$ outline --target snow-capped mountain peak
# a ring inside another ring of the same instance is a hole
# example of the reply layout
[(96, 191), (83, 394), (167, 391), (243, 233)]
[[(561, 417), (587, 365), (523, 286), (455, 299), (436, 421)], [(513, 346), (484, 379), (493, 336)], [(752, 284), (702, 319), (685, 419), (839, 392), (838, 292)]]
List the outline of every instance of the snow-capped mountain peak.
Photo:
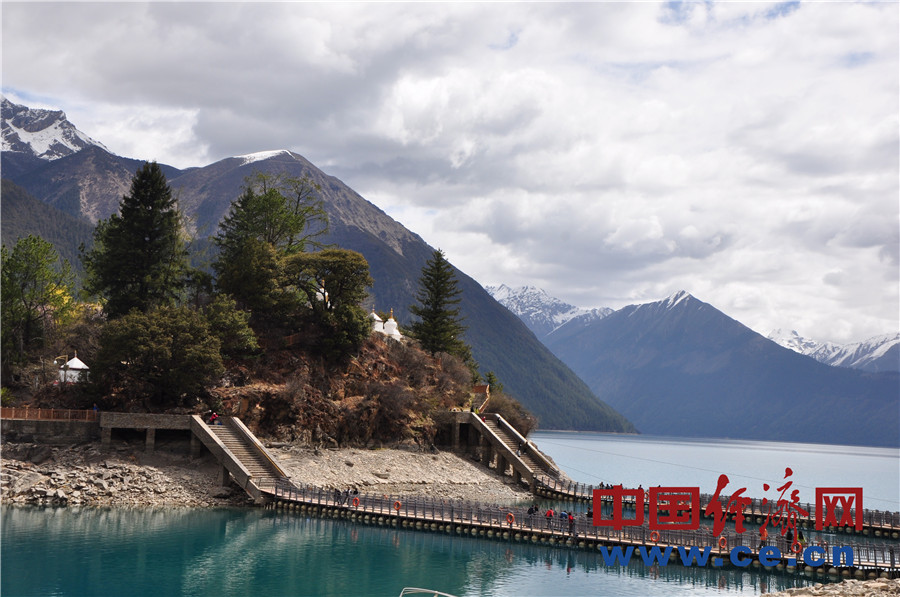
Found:
[(842, 345), (829, 342), (819, 342), (802, 337), (796, 331), (784, 332), (781, 328), (773, 331), (766, 337), (782, 346), (811, 357), (825, 364), (860, 369), (873, 372), (884, 371), (900, 371), (900, 333), (888, 334), (876, 336), (863, 341)]
[[(649, 311), (656, 313), (663, 313), (676, 310), (676, 306), (681, 309), (695, 298), (685, 290), (679, 290), (664, 299), (647, 303), (634, 304), (627, 307), (628, 313), (628, 317), (636, 317), (645, 314)], [(682, 305), (682, 307), (677, 306)]]
[(245, 165), (256, 162), (261, 161), (284, 154), (290, 156), (292, 155), (290, 151), (285, 149), (281, 149), (277, 150), (262, 151), (236, 156), (235, 157), (243, 160), (243, 165)]
[(799, 353), (808, 355), (818, 349), (822, 344), (813, 340), (808, 339), (801, 336), (794, 330), (787, 331), (780, 328), (770, 332), (767, 338), (784, 347)]
[(670, 309), (674, 307), (679, 303), (687, 299), (691, 299), (691, 295), (687, 292), (683, 290), (679, 290), (671, 295), (665, 299), (664, 303), (666, 308)]
[(2, 113), (2, 151), (6, 152), (28, 154), (44, 160), (50, 161), (70, 155), (90, 146), (96, 146), (108, 151), (106, 147), (77, 129), (68, 121), (64, 112), (60, 110), (35, 109), (13, 103), (0, 94), (0, 113)]
[(503, 284), (495, 286), (487, 286), (486, 290), (496, 300), (506, 307), (516, 315), (540, 338), (544, 337), (560, 327), (574, 320), (586, 322), (604, 317), (613, 311), (607, 308), (584, 309), (564, 302), (548, 294), (545, 290), (532, 286), (522, 286), (513, 288)]

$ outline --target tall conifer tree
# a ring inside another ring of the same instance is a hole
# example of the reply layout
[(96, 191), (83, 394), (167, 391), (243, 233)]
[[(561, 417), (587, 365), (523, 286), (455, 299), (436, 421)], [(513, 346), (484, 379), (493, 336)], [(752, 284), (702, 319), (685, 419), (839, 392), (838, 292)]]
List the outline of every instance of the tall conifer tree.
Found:
[(250, 309), (254, 314), (270, 316), (291, 308), (291, 293), (285, 291), (280, 280), (283, 259), (287, 256), (301, 253), (309, 247), (322, 247), (317, 238), (328, 231), (328, 218), (318, 194), (321, 188), (308, 178), (297, 178), (261, 173), (257, 173), (251, 178), (246, 179), (243, 192), (231, 205), (228, 213), (219, 225), (219, 231), (214, 240), (219, 249), (219, 255), (213, 266), (217, 275), (217, 286), (219, 290), (232, 296), (241, 308)]
[(462, 324), (457, 305), (461, 300), (456, 278), (452, 265), (447, 261), (443, 252), (438, 248), (422, 270), (417, 297), (418, 304), (410, 306), (410, 311), (420, 319), (413, 323), (411, 329), (412, 335), (420, 341), (422, 348), (434, 354), (441, 352), (457, 355), (466, 360), (470, 360), (471, 354), (470, 347), (461, 339), (466, 329)]
[(86, 290), (105, 299), (105, 310), (110, 317), (120, 317), (134, 308), (145, 313), (154, 307), (171, 304), (183, 293), (188, 266), (187, 251), (181, 233), (181, 216), (164, 174), (156, 162), (144, 164), (134, 176), (129, 194), (125, 195), (119, 205), (119, 213), (99, 222), (94, 233), (94, 248), (82, 257), (87, 275)]

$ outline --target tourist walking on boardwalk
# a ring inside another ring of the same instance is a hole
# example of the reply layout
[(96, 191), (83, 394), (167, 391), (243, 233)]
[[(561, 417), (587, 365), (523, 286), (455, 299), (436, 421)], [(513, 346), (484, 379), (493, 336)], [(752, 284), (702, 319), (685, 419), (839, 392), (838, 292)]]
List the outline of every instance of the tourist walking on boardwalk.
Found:
[(551, 527), (552, 522), (554, 514), (554, 512), (551, 507), (547, 509), (545, 516), (546, 516), (547, 524), (547, 528), (550, 529)]

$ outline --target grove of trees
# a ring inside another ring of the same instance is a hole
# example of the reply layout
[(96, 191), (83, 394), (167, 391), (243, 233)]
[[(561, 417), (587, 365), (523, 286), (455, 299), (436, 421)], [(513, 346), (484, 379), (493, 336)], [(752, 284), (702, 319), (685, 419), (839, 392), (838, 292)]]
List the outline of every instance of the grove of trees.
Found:
[[(329, 226), (316, 186), (309, 180), (259, 174), (248, 180), (213, 240), (219, 252), (211, 273), (191, 268), (188, 259), (188, 235), (175, 198), (159, 165), (152, 161), (139, 168), (116, 213), (95, 227), (91, 249), (80, 249), (85, 272), (84, 295), (90, 302), (81, 313), (102, 313), (102, 318), (84, 316), (78, 321), (77, 333), (92, 338), (90, 400), (104, 403), (104, 408), (127, 407), (154, 409), (192, 405), (223, 373), (226, 359), (251, 357), (260, 351), (260, 336), (278, 339), (301, 329), (311, 331), (312, 349), (329, 359), (340, 360), (356, 351), (369, 332), (368, 319), (359, 305), (372, 282), (366, 260), (356, 252), (324, 247), (319, 239)], [(2, 315), (3, 385), (11, 384), (13, 371), (35, 355), (47, 360), (49, 332), (56, 330), (62, 334), (78, 313), (74, 277), (67, 263), (61, 263), (51, 244), (33, 235), (20, 240), (12, 249), (2, 247)]]
[(0, 306), (2, 321), (0, 325), (0, 344), (2, 348), (2, 378), (4, 386), (8, 384), (15, 368), (23, 363), (30, 351), (43, 348), (49, 338), (72, 319), (75, 312), (74, 287), (74, 277), (68, 262), (60, 262), (57, 252), (49, 242), (29, 234), (18, 241), (10, 251), (5, 245), (0, 250), (2, 261), (0, 268), (2, 300)]
[[(316, 186), (308, 179), (258, 174), (246, 181), (211, 242), (218, 252), (208, 270), (189, 265), (189, 237), (176, 200), (159, 165), (151, 161), (137, 170), (116, 214), (97, 224), (90, 249), (80, 249), (85, 275), (82, 300), (77, 300), (76, 282), (68, 263), (62, 262), (51, 244), (35, 235), (20, 239), (13, 248), (2, 247), (2, 310), (3, 386), (12, 383), (13, 373), (41, 360), (44, 384), (54, 379), (54, 359), (76, 347), (91, 367), (89, 381), (68, 392), (83, 408), (95, 403), (108, 410), (157, 411), (175, 408), (194, 409), (202, 402), (215, 403), (208, 390), (229, 375), (267, 357), (264, 347), (281, 346), (287, 338), (318, 360), (291, 374), (282, 391), (269, 395), (262, 422), (272, 430), (297, 428), (280, 422), (286, 416), (341, 438), (398, 438), (404, 433), (433, 438), (435, 423), (430, 413), (464, 403), (478, 371), (464, 338), (456, 273), (441, 250), (435, 251), (422, 270), (410, 334), (425, 352), (409, 344), (388, 342), (391, 363), (379, 361), (381, 353), (359, 351), (372, 329), (362, 305), (373, 282), (366, 259), (359, 253), (321, 243), (329, 222)], [(517, 402), (502, 395), (502, 384), (488, 372), (497, 410), (527, 428), (535, 423)], [(324, 371), (337, 366), (353, 367), (354, 373), (336, 384)], [(340, 406), (331, 400), (333, 386), (347, 382), (336, 394), (354, 397)], [(310, 393), (327, 398), (310, 408)]]

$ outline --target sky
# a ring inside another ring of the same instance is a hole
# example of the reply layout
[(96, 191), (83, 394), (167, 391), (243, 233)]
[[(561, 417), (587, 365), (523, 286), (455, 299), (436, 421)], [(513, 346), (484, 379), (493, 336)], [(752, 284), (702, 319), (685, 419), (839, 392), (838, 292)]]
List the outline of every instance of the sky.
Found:
[(295, 151), (338, 178), (445, 254), (452, 263), (482, 284), (533, 285), (579, 307), (617, 307), (663, 299), (682, 288), (762, 334), (779, 327), (819, 341), (845, 343), (900, 331), (900, 59), (898, 2), (306, 3), (19, 3), (2, 1), (2, 91), (13, 103), (64, 110), (75, 126), (120, 155), (183, 167), (202, 166), (230, 156), (282, 148)]

